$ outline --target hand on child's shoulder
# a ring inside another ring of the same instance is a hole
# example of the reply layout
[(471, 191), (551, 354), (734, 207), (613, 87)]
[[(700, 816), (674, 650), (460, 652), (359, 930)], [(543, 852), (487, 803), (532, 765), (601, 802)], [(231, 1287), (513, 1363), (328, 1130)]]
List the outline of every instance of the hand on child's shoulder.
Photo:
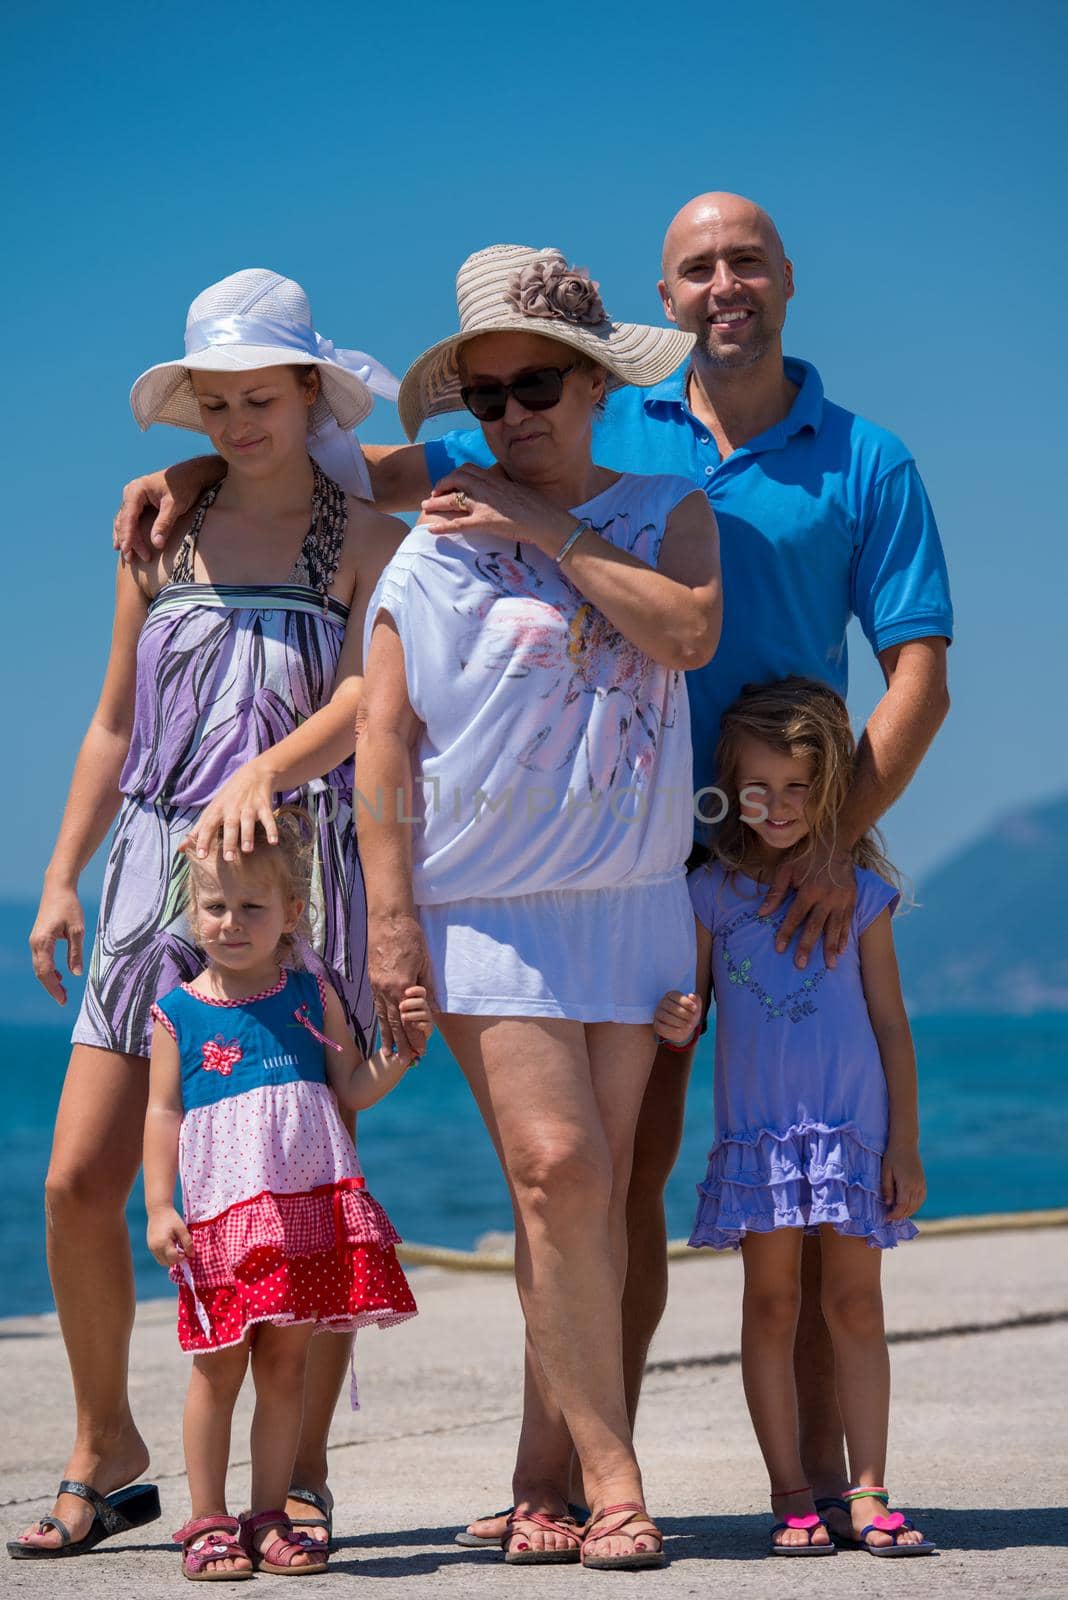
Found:
[(653, 1024), (655, 1032), (662, 1041), (675, 1045), (684, 1045), (690, 1042), (701, 1019), (702, 1009), (701, 1001), (696, 994), (684, 994), (679, 991), (670, 991), (663, 997), (656, 1010)]

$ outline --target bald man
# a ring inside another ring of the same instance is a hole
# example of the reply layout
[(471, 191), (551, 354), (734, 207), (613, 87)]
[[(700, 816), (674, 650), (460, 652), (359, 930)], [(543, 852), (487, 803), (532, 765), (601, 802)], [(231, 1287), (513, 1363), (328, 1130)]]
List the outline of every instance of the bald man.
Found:
[[(800, 672), (847, 690), (846, 625), (856, 615), (887, 682), (862, 738), (856, 774), (839, 830), (839, 849), (797, 885), (784, 867), (765, 906), (770, 911), (794, 888), (798, 889), (779, 934), (780, 949), (796, 937), (795, 963), (804, 968), (821, 940), (823, 958), (832, 966), (845, 943), (853, 910), (852, 873), (843, 871), (850, 847), (896, 800), (913, 776), (947, 711), (946, 652), (953, 625), (946, 570), (934, 518), (913, 459), (896, 437), (826, 400), (814, 366), (782, 355), (782, 332), (794, 287), (793, 268), (770, 216), (736, 194), (709, 193), (690, 201), (674, 218), (665, 237), (659, 290), (667, 317), (698, 339), (689, 363), (655, 388), (614, 390), (595, 426), (594, 458), (609, 469), (688, 476), (705, 489), (719, 521), (725, 598), (722, 644), (710, 665), (688, 675), (698, 790), (714, 784), (713, 757), (720, 717), (743, 684)], [(623, 1308), (628, 1404), (635, 1413), (647, 1354), (666, 1301), (667, 1263), (663, 1193), (682, 1139), (685, 1093), (693, 1057), (660, 1050), (639, 1122), (629, 1200), (629, 1267)], [(849, 1515), (839, 1499), (848, 1484), (830, 1341), (819, 1309), (819, 1242), (806, 1240), (796, 1357), (805, 1473), (833, 1530), (848, 1533)], [(524, 1421), (513, 1483), (515, 1503), (557, 1515), (579, 1487), (569, 1485), (572, 1450), (565, 1426), (537, 1370), (528, 1362)], [(365, 447), (376, 500), (386, 510), (413, 510), (441, 477), (461, 462), (493, 464), (480, 430), (464, 430), (421, 446)], [(213, 457), (128, 484), (116, 541), (133, 548), (140, 514), (148, 502), (161, 507), (152, 542), (163, 543), (174, 520), (220, 472)], [(463, 1544), (498, 1543), (504, 1515), (481, 1519), (457, 1537)], [(552, 1552), (565, 1542), (548, 1531), (530, 1542)]]

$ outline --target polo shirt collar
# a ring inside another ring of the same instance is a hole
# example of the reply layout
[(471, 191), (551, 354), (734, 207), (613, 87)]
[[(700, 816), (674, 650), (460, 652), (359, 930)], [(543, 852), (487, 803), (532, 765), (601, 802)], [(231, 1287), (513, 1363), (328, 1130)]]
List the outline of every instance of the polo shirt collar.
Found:
[[(750, 442), (746, 450), (782, 447), (788, 439), (805, 430), (818, 434), (822, 425), (824, 405), (824, 389), (817, 369), (811, 364), (797, 358), (785, 357), (784, 369), (788, 378), (800, 387), (793, 404), (782, 423)], [(688, 417), (693, 417), (686, 403), (686, 388), (690, 367), (687, 361), (665, 380), (645, 391), (643, 398), (643, 408), (647, 413), (681, 411)]]

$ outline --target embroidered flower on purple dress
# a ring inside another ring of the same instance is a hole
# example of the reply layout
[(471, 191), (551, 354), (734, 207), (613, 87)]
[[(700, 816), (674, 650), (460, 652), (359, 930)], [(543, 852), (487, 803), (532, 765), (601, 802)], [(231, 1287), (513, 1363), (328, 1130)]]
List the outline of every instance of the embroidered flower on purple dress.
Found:
[(555, 318), (586, 326), (598, 326), (610, 321), (598, 293), (599, 282), (592, 280), (587, 269), (568, 265), (565, 256), (552, 250), (512, 276), (506, 296), (510, 304), (524, 316), (539, 318)]

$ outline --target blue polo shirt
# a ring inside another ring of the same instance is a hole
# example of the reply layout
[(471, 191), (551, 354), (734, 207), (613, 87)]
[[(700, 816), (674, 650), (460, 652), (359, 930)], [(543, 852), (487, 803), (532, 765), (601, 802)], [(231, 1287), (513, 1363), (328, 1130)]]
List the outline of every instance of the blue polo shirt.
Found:
[[(800, 387), (786, 419), (721, 460), (712, 436), (685, 403), (687, 364), (653, 389), (626, 387), (612, 392), (594, 427), (593, 454), (598, 464), (617, 471), (679, 474), (705, 489), (719, 524), (724, 594), (724, 625), (719, 649), (710, 664), (688, 674), (697, 788), (714, 783), (713, 757), (722, 713), (746, 683), (771, 681), (796, 672), (825, 681), (845, 696), (848, 682), (847, 625), (855, 614), (874, 651), (922, 637), (952, 637), (952, 612), (945, 561), (935, 519), (913, 458), (896, 436), (826, 400), (817, 370), (806, 362), (787, 358), (785, 372)], [(454, 431), (425, 445), (427, 471), (433, 483), (460, 463), (494, 464), (480, 429)]]

